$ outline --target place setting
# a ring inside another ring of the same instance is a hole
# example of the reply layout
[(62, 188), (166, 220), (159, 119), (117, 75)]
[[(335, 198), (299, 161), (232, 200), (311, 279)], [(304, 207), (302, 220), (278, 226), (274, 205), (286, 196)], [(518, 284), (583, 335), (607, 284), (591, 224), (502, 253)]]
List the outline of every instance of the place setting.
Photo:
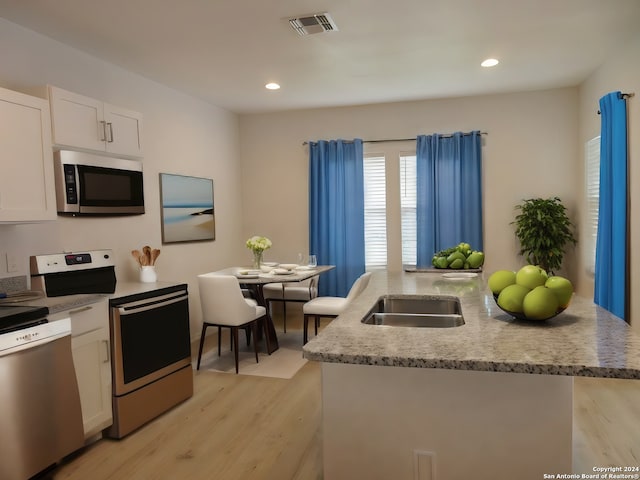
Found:
[(274, 266), (268, 265), (262, 265), (261, 270), (264, 276), (272, 277), (276, 277), (294, 275), (302, 271), (301, 265), (292, 263), (279, 263)]
[(316, 255), (310, 255), (306, 257), (302, 254), (298, 254), (298, 263), (261, 262), (259, 268), (255, 267), (247, 268), (240, 268), (235, 272), (235, 276), (240, 279), (276, 278), (291, 276), (298, 274), (307, 274), (313, 272), (317, 269), (317, 259)]
[(239, 269), (235, 274), (236, 277), (240, 279), (255, 279), (259, 278), (260, 274), (260, 270), (246, 269)]

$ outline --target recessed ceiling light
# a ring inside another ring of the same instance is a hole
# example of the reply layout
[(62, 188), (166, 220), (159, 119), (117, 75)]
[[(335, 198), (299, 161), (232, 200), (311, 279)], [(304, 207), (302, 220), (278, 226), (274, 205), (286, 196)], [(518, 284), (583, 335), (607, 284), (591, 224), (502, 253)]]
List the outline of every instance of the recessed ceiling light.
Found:
[(481, 63), (482, 68), (483, 67), (491, 67), (496, 66), (499, 62), (499, 60), (492, 58), (490, 58), (485, 60)]
[(270, 90), (277, 90), (281, 88), (279, 84), (275, 83), (269, 83), (265, 85), (265, 89), (266, 88)]

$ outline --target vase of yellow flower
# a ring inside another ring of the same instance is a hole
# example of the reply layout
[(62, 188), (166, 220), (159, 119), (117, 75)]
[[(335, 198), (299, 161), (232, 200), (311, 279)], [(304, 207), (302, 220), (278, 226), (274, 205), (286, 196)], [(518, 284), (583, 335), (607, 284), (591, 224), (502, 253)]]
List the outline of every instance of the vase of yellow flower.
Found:
[(246, 247), (252, 251), (253, 255), (253, 268), (260, 269), (262, 263), (264, 251), (272, 246), (272, 242), (267, 238), (263, 236), (253, 236), (246, 241)]

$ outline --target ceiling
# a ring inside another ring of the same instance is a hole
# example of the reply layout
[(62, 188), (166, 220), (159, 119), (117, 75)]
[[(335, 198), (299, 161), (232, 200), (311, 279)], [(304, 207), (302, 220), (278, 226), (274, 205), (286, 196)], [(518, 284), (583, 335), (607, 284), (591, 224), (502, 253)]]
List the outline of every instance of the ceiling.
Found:
[[(163, 84), (240, 114), (292, 109), (426, 99), (576, 86), (604, 61), (608, 53), (640, 34), (640, 0), (167, 0), (0, 0), (0, 14), (3, 18)], [(339, 30), (300, 37), (289, 24), (288, 18), (328, 11)], [(479, 63), (487, 57), (499, 58), (499, 66), (483, 69)], [(263, 86), (269, 82), (280, 82), (282, 89), (268, 92)]]

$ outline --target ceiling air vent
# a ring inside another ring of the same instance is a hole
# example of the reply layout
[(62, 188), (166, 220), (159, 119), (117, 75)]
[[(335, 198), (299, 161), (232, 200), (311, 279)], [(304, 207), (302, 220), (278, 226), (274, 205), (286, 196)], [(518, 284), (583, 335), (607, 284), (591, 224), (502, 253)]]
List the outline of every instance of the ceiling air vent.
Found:
[(299, 35), (303, 36), (330, 31), (337, 31), (338, 29), (333, 20), (328, 13), (320, 13), (307, 16), (289, 19), (289, 22)]

